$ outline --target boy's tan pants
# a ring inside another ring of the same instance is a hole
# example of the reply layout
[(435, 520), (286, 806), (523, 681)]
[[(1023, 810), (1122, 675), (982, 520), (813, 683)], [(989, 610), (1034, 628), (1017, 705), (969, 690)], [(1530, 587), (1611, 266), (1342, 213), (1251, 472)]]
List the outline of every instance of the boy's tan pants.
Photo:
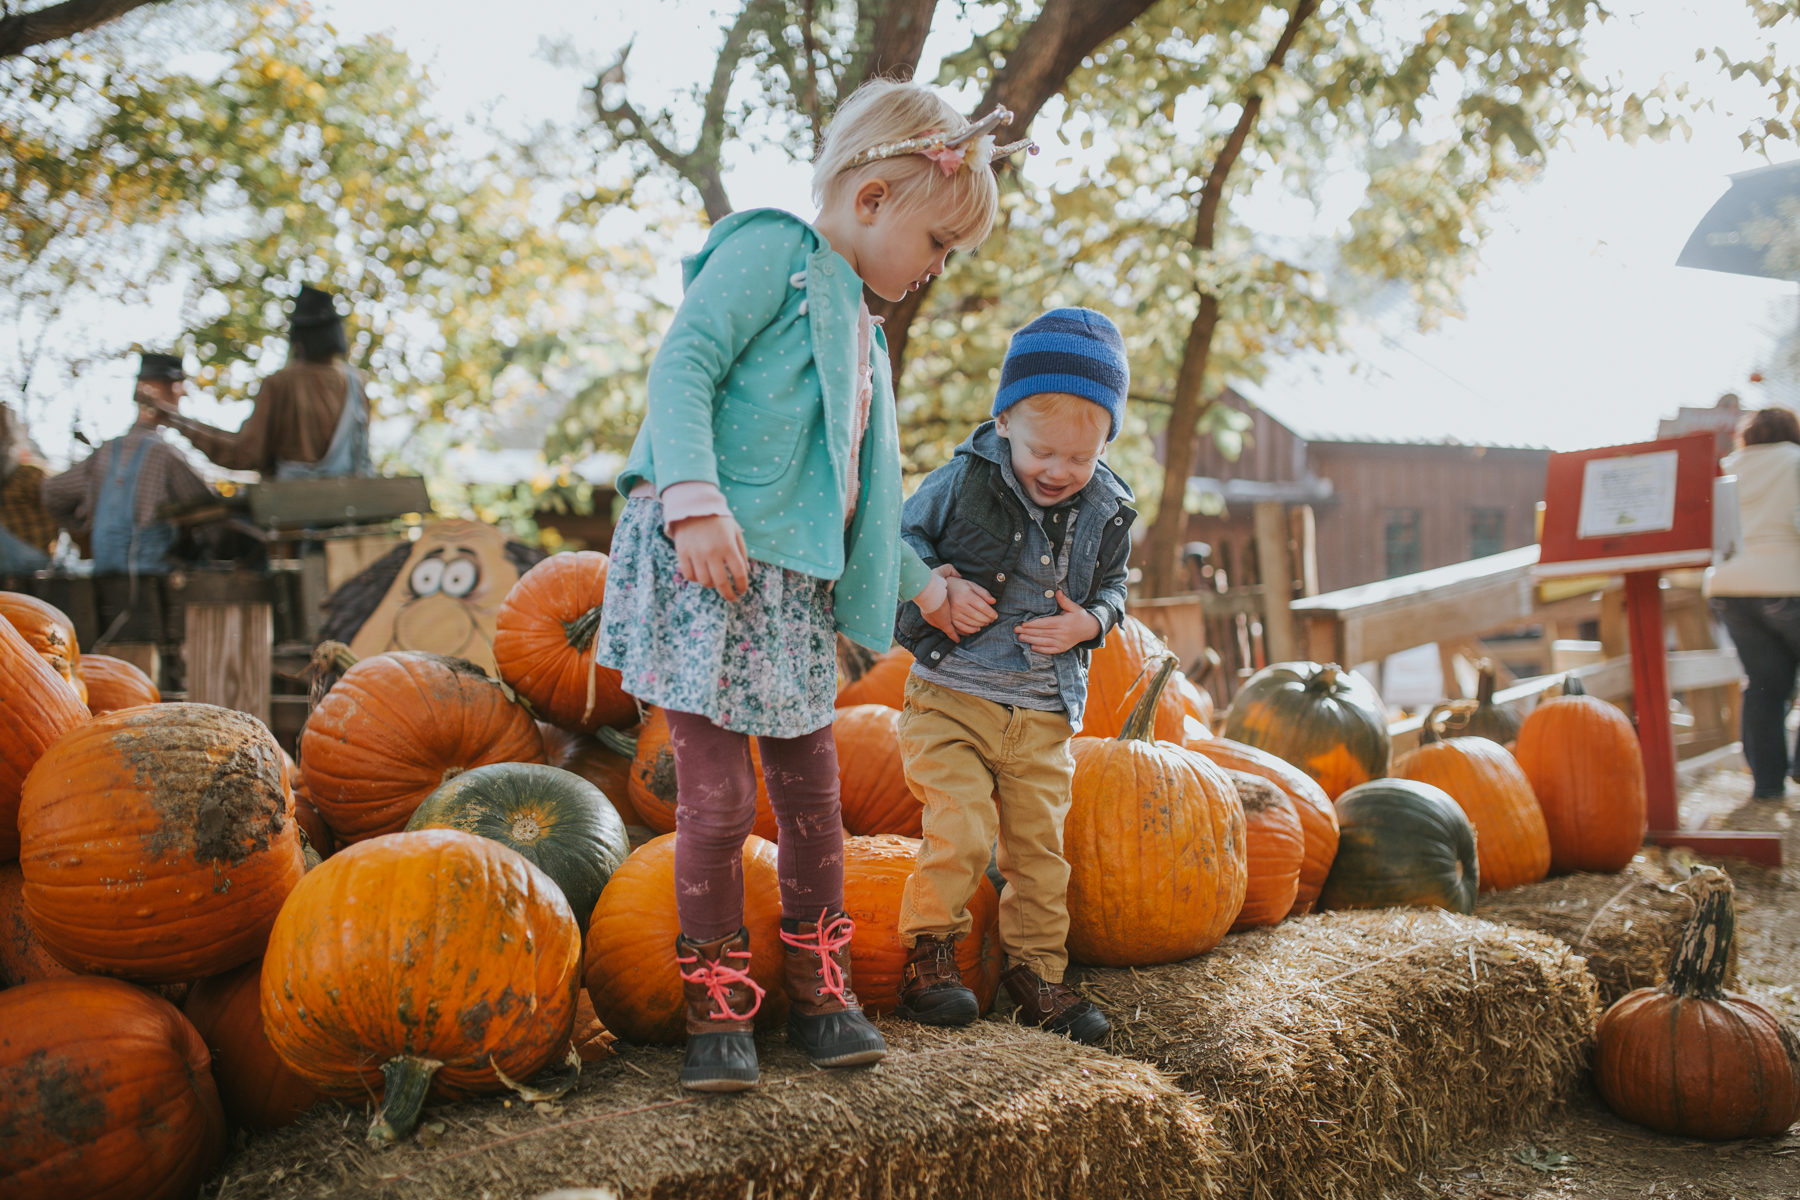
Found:
[(998, 833), (998, 866), (1008, 883), (1000, 899), (999, 934), (1009, 961), (1025, 963), (1044, 980), (1061, 983), (1068, 960), (1065, 946), (1069, 925), (1066, 895), (1071, 868), (1061, 855), (1064, 822), (1069, 809), (1073, 762), (1069, 748), (1071, 729), (1066, 714), (1008, 706), (943, 687), (911, 674), (906, 683), (900, 738), (908, 784), (923, 803), (923, 836), (915, 873), (906, 883), (898, 927), (904, 944), (911, 947), (919, 934), (966, 935), (973, 925), (966, 905), (980, 884)]

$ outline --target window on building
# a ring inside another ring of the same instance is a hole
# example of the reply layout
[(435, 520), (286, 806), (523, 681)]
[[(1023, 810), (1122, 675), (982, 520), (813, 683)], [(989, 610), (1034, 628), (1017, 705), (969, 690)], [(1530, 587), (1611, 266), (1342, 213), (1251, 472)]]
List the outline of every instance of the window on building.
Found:
[(1414, 573), (1423, 569), (1422, 539), (1422, 513), (1420, 509), (1389, 509), (1387, 513), (1384, 538), (1386, 573), (1388, 578)]
[(1470, 558), (1480, 558), (1500, 553), (1506, 548), (1505, 537), (1505, 513), (1503, 509), (1475, 507), (1470, 509)]

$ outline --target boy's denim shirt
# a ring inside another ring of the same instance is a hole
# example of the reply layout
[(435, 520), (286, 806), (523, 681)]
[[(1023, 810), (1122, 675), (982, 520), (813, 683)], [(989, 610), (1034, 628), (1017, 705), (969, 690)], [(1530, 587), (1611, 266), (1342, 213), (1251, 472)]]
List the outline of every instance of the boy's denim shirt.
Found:
[[(1011, 447), (990, 421), (981, 425), (956, 451), (952, 461), (930, 474), (903, 507), (901, 535), (931, 568), (950, 561), (964, 577), (995, 594), (997, 620), (956, 644), (925, 620), (911, 601), (898, 606), (897, 640), (916, 655), (922, 677), (931, 679), (933, 666), (957, 652), (965, 661), (999, 672), (1054, 671), (1056, 691), (1076, 733), (1085, 708), (1089, 654), (1125, 616), (1129, 534), (1137, 513), (1124, 502), (1134, 498), (1129, 486), (1101, 462), (1079, 496), (1077, 517), (1064, 542), (1067, 575), (1063, 578), (1041, 521), (1043, 511), (1025, 494), (1011, 471)], [(1019, 623), (1060, 612), (1055, 593), (1059, 588), (1100, 621), (1101, 635), (1049, 659), (1030, 651), (1016, 636)], [(969, 519), (963, 491), (1000, 477), (1006, 528), (971, 531), (993, 545), (1017, 544), (1011, 567), (999, 561), (958, 561), (957, 545), (968, 543), (970, 530), (953, 530), (952, 523)], [(1038, 697), (1019, 696), (1022, 707), (1046, 708)]]

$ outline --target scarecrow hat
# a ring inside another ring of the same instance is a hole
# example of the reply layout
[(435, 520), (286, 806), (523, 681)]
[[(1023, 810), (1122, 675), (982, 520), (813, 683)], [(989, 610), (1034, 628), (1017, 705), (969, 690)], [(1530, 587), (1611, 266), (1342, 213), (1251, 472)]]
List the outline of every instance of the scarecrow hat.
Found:
[(340, 321), (341, 317), (336, 307), (332, 294), (302, 284), (296, 300), (290, 322), (290, 329), (308, 329), (324, 327)]
[(182, 359), (178, 356), (164, 353), (142, 352), (137, 380), (154, 380), (181, 381), (187, 378), (183, 369)]

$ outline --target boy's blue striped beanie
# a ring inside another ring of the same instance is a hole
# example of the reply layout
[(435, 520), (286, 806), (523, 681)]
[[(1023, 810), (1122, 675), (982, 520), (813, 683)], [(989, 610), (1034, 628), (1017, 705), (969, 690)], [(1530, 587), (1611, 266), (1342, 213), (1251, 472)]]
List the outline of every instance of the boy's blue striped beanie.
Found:
[(1001, 370), (1000, 386), (992, 410), (996, 416), (1024, 398), (1043, 393), (1068, 393), (1086, 398), (1105, 408), (1112, 419), (1108, 442), (1119, 434), (1129, 385), (1129, 369), (1120, 332), (1105, 315), (1085, 308), (1059, 308), (1046, 313), (1014, 333)]

